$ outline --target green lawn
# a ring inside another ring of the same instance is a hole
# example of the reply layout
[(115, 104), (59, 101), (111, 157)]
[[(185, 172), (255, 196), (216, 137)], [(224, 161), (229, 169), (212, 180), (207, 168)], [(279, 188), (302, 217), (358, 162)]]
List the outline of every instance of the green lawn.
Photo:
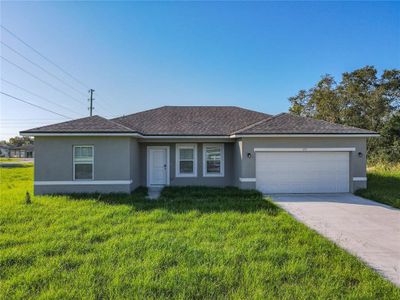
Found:
[(368, 198), (400, 209), (400, 164), (391, 166), (385, 165), (379, 165), (372, 167), (368, 168), (368, 188), (357, 191), (357, 194), (363, 197)]
[(21, 159), (16, 158), (12, 158), (0, 157), (0, 162), (16, 162), (20, 160)]
[(165, 190), (160, 200), (150, 201), (145, 199), (145, 190), (141, 189), (130, 195), (32, 197), (33, 204), (24, 204), (25, 191), (32, 191), (33, 166), (16, 168), (1, 168), (0, 233), (0, 299), (40, 298), (44, 299), (171, 298), (185, 299), (224, 298), (236, 299), (303, 298), (327, 298), (400, 299), (400, 290), (366, 266), (357, 259), (299, 223), (256, 192), (233, 189), (171, 188)]

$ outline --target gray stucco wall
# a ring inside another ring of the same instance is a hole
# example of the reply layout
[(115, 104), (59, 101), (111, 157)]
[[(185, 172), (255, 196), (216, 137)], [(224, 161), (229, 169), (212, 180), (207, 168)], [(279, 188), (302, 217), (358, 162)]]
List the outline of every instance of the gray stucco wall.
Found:
[(131, 162), (130, 163), (130, 177), (132, 180), (131, 190), (135, 189), (141, 185), (140, 170), (140, 165), (139, 144), (137, 140), (132, 138), (130, 141)]
[[(91, 192), (129, 192), (139, 186), (147, 186), (147, 146), (170, 146), (170, 185), (175, 186), (195, 185), (216, 186), (237, 186), (241, 188), (255, 188), (255, 182), (240, 182), (238, 178), (255, 178), (255, 157), (254, 148), (292, 148), (315, 147), (320, 148), (355, 147), (356, 151), (350, 153), (350, 187), (352, 191), (366, 187), (366, 181), (352, 181), (353, 177), (366, 177), (366, 138), (359, 138), (355, 137), (345, 138), (245, 138), (234, 141), (220, 140), (159, 140), (150, 142), (129, 137), (35, 137), (35, 181), (62, 181), (73, 182), (73, 145), (94, 145), (94, 180), (119, 180), (128, 181), (132, 180), (131, 184), (92, 185), (88, 183), (83, 185), (70, 184), (64, 185), (35, 185), (35, 194), (54, 193)], [(176, 143), (182, 144), (187, 143), (197, 143), (197, 177), (176, 177), (175, 171), (176, 155)], [(224, 143), (224, 177), (203, 177), (203, 143)], [(246, 157), (249, 152), (252, 158)], [(362, 156), (357, 156), (360, 151)]]
[[(242, 145), (240, 145), (240, 141), (237, 142), (242, 154), (243, 159), (241, 160), (240, 175), (241, 178), (255, 178), (255, 171), (256, 157), (254, 151), (255, 148), (306, 148), (308, 147), (323, 148), (356, 147), (356, 151), (350, 153), (350, 190), (354, 191), (360, 188), (366, 187), (366, 181), (353, 181), (353, 177), (366, 177), (366, 138), (358, 137), (338, 137), (320, 138), (314, 137), (310, 138), (298, 137), (293, 138), (242, 138)], [(241, 182), (238, 187), (245, 188), (255, 188), (255, 183), (247, 183)], [(247, 153), (251, 153), (251, 158), (247, 158)], [(363, 153), (361, 157), (357, 156), (359, 152)]]
[[(203, 177), (203, 143), (197, 143), (198, 177), (175, 177), (175, 151), (177, 143), (182, 144), (187, 142), (169, 140), (147, 143), (139, 143), (137, 139), (126, 137), (35, 137), (35, 145), (37, 152), (35, 163), (35, 182), (52, 181), (65, 181), (71, 184), (49, 185), (35, 185), (35, 194), (68, 193), (83, 193), (100, 192), (104, 193), (117, 192), (129, 192), (141, 185), (146, 186), (147, 182), (147, 146), (156, 145), (170, 146), (170, 185), (177, 185), (181, 186), (190, 185), (221, 186), (227, 186), (234, 185), (235, 172), (233, 158), (234, 142), (224, 143), (224, 177)], [(74, 145), (94, 145), (94, 180), (116, 180), (133, 181), (127, 185), (116, 184), (96, 185), (88, 182), (83, 185), (78, 183), (74, 185), (73, 176), (73, 149)], [(216, 139), (216, 144), (224, 142)], [(197, 140), (191, 140), (186, 143), (193, 143)]]
[(237, 140), (234, 144), (233, 149), (233, 154), (234, 170), (233, 185), (237, 187), (239, 187), (241, 183), (240, 184), (239, 178), (241, 177), (242, 171), (242, 142), (241, 140)]
[[(35, 145), (36, 151), (34, 177), (36, 182), (41, 181), (73, 181), (73, 145), (94, 145), (94, 180), (132, 180), (131, 171), (131, 147), (134, 143), (131, 138), (126, 137), (35, 137)], [(116, 185), (69, 185), (35, 185), (35, 194), (54, 193), (102, 192), (131, 192), (131, 185), (124, 185), (120, 184)], [(132, 184), (133, 186), (138, 185), (138, 180)]]
[[(175, 171), (176, 155), (176, 142), (162, 142), (144, 143), (140, 142), (140, 171), (141, 185), (146, 186), (147, 184), (147, 146), (170, 146), (170, 185), (173, 186), (201, 185), (206, 186), (230, 186), (234, 185), (234, 164), (233, 159), (234, 143), (224, 143), (224, 177), (203, 177), (203, 143), (197, 143), (197, 177), (176, 177)], [(183, 142), (181, 140), (178, 144), (192, 143), (194, 142)], [(207, 142), (207, 144), (211, 144), (213, 142)]]

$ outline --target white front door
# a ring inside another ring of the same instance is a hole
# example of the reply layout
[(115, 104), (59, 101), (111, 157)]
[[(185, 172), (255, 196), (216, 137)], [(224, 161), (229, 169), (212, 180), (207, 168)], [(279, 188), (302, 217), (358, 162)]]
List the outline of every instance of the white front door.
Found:
[(169, 178), (168, 174), (169, 170), (168, 147), (153, 147), (148, 147), (148, 186), (155, 185), (167, 185), (169, 182), (168, 178)]

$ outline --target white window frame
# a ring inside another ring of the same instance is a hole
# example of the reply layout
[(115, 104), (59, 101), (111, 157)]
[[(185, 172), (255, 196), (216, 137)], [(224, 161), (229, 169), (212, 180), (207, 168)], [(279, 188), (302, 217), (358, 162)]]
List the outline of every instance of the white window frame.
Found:
[[(73, 181), (89, 181), (94, 180), (94, 146), (92, 145), (74, 145), (73, 148)], [(81, 163), (88, 164), (92, 163), (92, 178), (90, 179), (76, 179), (75, 176), (75, 165), (78, 164), (83, 164)], [(90, 162), (76, 162), (75, 159), (75, 149), (82, 147), (88, 147), (92, 148), (92, 152), (93, 156)]]
[[(211, 144), (203, 144), (203, 176), (206, 177), (224, 177), (224, 144), (213, 144), (209, 143)], [(206, 148), (210, 146), (215, 147), (217, 146), (220, 147), (221, 151), (221, 158), (220, 169), (220, 173), (207, 173), (206, 156)]]
[[(197, 166), (198, 162), (197, 157), (197, 144), (176, 144), (176, 159), (175, 163), (176, 167), (176, 177), (197, 177)], [(180, 173), (180, 149), (193, 149), (193, 172), (191, 173)]]

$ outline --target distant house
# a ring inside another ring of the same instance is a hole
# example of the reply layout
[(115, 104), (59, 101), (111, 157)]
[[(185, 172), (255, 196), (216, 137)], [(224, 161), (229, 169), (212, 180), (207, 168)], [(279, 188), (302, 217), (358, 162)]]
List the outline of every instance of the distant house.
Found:
[(33, 158), (34, 156), (34, 146), (32, 145), (24, 145), (20, 146), (8, 146), (9, 148), (9, 156), (7, 157), (14, 158)]
[(5, 144), (0, 144), (0, 157), (9, 157), (9, 146)]

